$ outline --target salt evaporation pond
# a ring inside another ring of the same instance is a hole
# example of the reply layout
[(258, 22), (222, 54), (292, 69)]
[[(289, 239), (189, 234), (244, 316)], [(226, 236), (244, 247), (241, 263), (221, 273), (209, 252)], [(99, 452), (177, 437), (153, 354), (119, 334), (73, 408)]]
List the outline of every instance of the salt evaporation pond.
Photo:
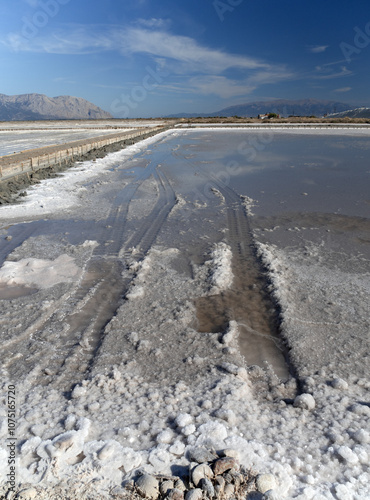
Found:
[[(39, 148), (44, 146), (64, 144), (64, 143), (102, 136), (109, 134), (113, 134), (115, 131), (111, 129), (100, 130), (78, 129), (73, 129), (64, 131), (42, 130), (0, 130), (0, 156), (4, 156), (31, 149)], [(123, 132), (130, 130), (126, 128), (123, 128), (118, 131)]]
[[(370, 435), (366, 427), (369, 416), (369, 278), (370, 274), (369, 169), (370, 130), (365, 129), (285, 130), (218, 129), (172, 130), (94, 162), (84, 162), (56, 179), (51, 179), (31, 188), (24, 204), (0, 208), (0, 298), (2, 337), (2, 392), (10, 382), (17, 385), (18, 480), (41, 498), (51, 498), (57, 491), (77, 498), (82, 485), (92, 498), (110, 498), (111, 490), (123, 495), (122, 486), (140, 470), (153, 474), (179, 473), (189, 467), (188, 452), (195, 447), (233, 449), (242, 464), (258, 473), (273, 473), (277, 498), (308, 500), (369, 498)], [(6, 406), (2, 411), (1, 438), (6, 438)], [(6, 449), (2, 448), (0, 474), (6, 475)], [(261, 498), (262, 494), (253, 491), (247, 498)]]

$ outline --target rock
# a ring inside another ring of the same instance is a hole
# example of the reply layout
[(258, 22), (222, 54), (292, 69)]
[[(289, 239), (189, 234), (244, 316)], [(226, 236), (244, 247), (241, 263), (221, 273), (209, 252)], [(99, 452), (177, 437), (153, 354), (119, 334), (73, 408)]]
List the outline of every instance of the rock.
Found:
[(115, 486), (111, 491), (111, 495), (115, 498), (127, 498), (127, 490), (119, 486)]
[(197, 488), (195, 489), (191, 489), (186, 493), (185, 500), (201, 500), (203, 496), (203, 492), (201, 489)]
[(348, 388), (348, 383), (344, 380), (341, 378), (335, 378), (331, 383), (332, 387), (339, 390), (347, 390)]
[(262, 498), (262, 500), (279, 500), (278, 494), (272, 489), (265, 492)]
[(199, 483), (200, 488), (211, 498), (213, 498), (215, 495), (215, 491), (212, 482), (207, 478), (202, 478)]
[(175, 483), (175, 489), (176, 489), (180, 490), (184, 492), (188, 489), (187, 488), (184, 482), (179, 477)]
[(192, 479), (192, 481), (196, 487), (197, 487), (201, 479), (208, 478), (212, 478), (214, 475), (212, 469), (206, 464), (200, 464), (194, 468), (191, 475)]
[(207, 462), (211, 462), (217, 459), (217, 455), (215, 451), (211, 450), (207, 450), (206, 448), (202, 447), (196, 447), (189, 450), (189, 459), (200, 464)]
[(307, 393), (303, 393), (295, 398), (293, 406), (296, 407), (303, 409), (312, 410), (314, 409), (316, 404), (314, 399), (312, 395)]
[(234, 496), (235, 489), (233, 484), (226, 484), (224, 491), (224, 498), (227, 499), (228, 499)]
[(20, 492), (19, 493), (17, 497), (20, 500), (31, 500), (37, 498), (39, 494), (35, 488), (29, 488), (25, 489)]
[(152, 476), (148, 474), (144, 474), (136, 480), (136, 486), (140, 494), (146, 498), (157, 499), (159, 492), (159, 485), (157, 479)]
[(174, 487), (174, 482), (171, 480), (166, 480), (160, 484), (160, 492), (163, 496), (168, 494), (169, 490), (173, 489)]
[(224, 457), (230, 457), (235, 458), (238, 462), (240, 458), (240, 454), (237, 450), (233, 449), (225, 449), (219, 452), (219, 456), (223, 458)]
[(12, 236), (10, 235), (9, 235), (5, 237), (6, 242), (7, 241), (11, 241), (12, 240)]
[(184, 492), (178, 489), (170, 489), (168, 493), (166, 498), (170, 500), (184, 500)]
[(243, 476), (239, 473), (235, 471), (233, 469), (229, 472), (233, 480), (233, 485), (234, 483), (235, 488), (239, 488), (241, 484), (244, 480)]
[(270, 474), (261, 474), (257, 476), (256, 481), (256, 486), (258, 491), (262, 493), (264, 493), (270, 490), (275, 489), (276, 489), (277, 485), (276, 480), (274, 475)]
[(213, 465), (213, 469), (215, 476), (220, 475), (227, 471), (231, 469), (234, 469), (238, 467), (238, 464), (235, 458), (229, 457), (225, 457), (217, 460)]
[(214, 489), (215, 487), (215, 492), (218, 498), (221, 498), (224, 491), (225, 485), (226, 483), (223, 477), (222, 476), (218, 476), (215, 478), (215, 482)]

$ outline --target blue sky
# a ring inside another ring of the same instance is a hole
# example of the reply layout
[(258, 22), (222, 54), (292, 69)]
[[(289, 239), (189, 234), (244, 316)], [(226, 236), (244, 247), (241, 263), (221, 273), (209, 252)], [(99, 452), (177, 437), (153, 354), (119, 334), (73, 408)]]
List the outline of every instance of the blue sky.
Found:
[(370, 75), (370, 8), (367, 0), (215, 0), (4, 0), (0, 5), (0, 93), (7, 94), (43, 93), (49, 96), (74, 95), (91, 101), (118, 117), (142, 117), (159, 116), (179, 112), (212, 112), (234, 104), (277, 98), (297, 99), (308, 98), (336, 100), (355, 105), (370, 105), (369, 89)]

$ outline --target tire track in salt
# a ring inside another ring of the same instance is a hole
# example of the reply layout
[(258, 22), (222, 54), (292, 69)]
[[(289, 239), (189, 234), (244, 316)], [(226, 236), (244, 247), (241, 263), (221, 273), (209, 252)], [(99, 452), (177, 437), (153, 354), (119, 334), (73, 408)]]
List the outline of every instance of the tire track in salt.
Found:
[(173, 150), (174, 155), (191, 165), (194, 169), (204, 177), (206, 183), (211, 182), (223, 197), (226, 211), (228, 230), (228, 242), (232, 250), (232, 268), (234, 276), (232, 287), (218, 295), (199, 298), (197, 302), (197, 313), (200, 332), (224, 332), (230, 320), (236, 320), (239, 325), (239, 348), (248, 365), (257, 364), (265, 368), (267, 364), (273, 367), (276, 374), (284, 379), (288, 378), (290, 373), (295, 370), (289, 365), (288, 350), (279, 333), (279, 321), (276, 306), (267, 289), (268, 284), (265, 273), (255, 254), (255, 246), (248, 216), (240, 195), (199, 164), (194, 162)]
[[(155, 175), (159, 189), (159, 198), (153, 210), (143, 221), (141, 225), (124, 245), (120, 247), (118, 243), (121, 241), (125, 222), (124, 215), (121, 219), (120, 214), (125, 214), (126, 210), (118, 211), (114, 226), (118, 228), (117, 242), (113, 241), (105, 249), (105, 254), (95, 253), (89, 264), (84, 281), (75, 297), (79, 299), (80, 308), (66, 319), (70, 326), (68, 333), (68, 343), (64, 345), (60, 352), (59, 368), (53, 377), (53, 387), (58, 386), (67, 391), (82, 379), (91, 368), (100, 350), (104, 348), (104, 329), (115, 314), (129, 288), (135, 273), (126, 269), (124, 264), (127, 259), (138, 262), (144, 259), (154, 242), (158, 234), (175, 204), (175, 195), (169, 181), (163, 173), (157, 171)], [(129, 249), (135, 247), (134, 253)]]

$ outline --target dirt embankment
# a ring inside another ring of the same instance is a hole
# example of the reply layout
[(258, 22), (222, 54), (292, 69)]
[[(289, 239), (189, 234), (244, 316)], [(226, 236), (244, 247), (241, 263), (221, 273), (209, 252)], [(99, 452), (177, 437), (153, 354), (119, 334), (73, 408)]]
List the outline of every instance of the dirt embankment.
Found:
[(18, 203), (22, 197), (26, 196), (25, 189), (30, 185), (39, 183), (41, 180), (58, 176), (59, 173), (75, 165), (76, 162), (83, 161), (92, 160), (103, 157), (110, 153), (118, 151), (126, 147), (158, 133), (159, 130), (143, 132), (143, 134), (133, 139), (126, 139), (116, 143), (92, 150), (85, 154), (79, 156), (75, 156), (73, 160), (66, 160), (60, 165), (54, 165), (50, 167), (37, 170), (36, 172), (25, 173), (5, 181), (0, 181), (0, 204)]

